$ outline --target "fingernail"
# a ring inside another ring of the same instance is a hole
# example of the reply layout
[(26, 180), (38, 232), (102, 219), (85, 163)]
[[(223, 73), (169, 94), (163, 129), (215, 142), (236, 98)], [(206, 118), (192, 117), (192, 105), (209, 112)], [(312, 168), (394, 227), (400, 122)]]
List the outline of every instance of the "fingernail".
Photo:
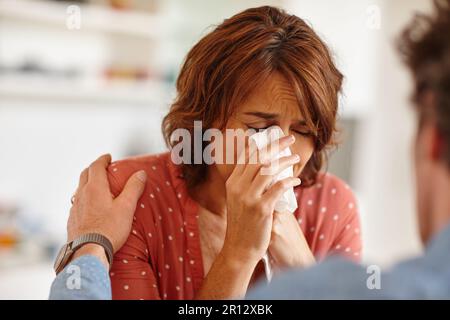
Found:
[(139, 171), (138, 171), (136, 175), (136, 176), (141, 182), (145, 183), (147, 178), (147, 175), (145, 171), (143, 170)]
[(301, 184), (301, 179), (300, 178), (296, 178), (295, 183), (296, 187), (297, 186)]
[(294, 135), (290, 135), (289, 140), (289, 142), (294, 142), (295, 140), (295, 136)]

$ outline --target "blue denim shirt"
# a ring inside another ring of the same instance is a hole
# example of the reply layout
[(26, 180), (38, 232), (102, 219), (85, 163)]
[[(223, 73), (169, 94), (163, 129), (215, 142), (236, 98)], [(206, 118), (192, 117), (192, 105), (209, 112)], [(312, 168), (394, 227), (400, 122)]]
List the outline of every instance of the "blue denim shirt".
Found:
[(331, 258), (316, 266), (307, 270), (290, 270), (275, 278), (270, 285), (260, 283), (247, 295), (246, 299), (450, 299), (450, 225), (445, 230), (434, 237), (427, 247), (423, 256), (405, 261), (384, 272), (378, 274), (379, 268), (375, 266), (361, 266), (339, 258)]
[[(305, 270), (291, 270), (274, 277), (270, 285), (261, 282), (248, 292), (247, 299), (450, 299), (450, 225), (435, 237), (426, 249), (424, 255), (401, 263), (389, 270), (380, 273), (377, 266), (361, 266), (337, 257), (331, 258), (312, 268)], [(107, 270), (96, 257), (87, 255), (74, 260), (57, 276), (52, 285), (49, 299), (111, 299), (111, 287)]]
[(49, 299), (52, 300), (108, 300), (112, 299), (111, 292), (111, 285), (108, 273), (108, 271), (97, 257), (89, 255), (85, 255), (76, 259), (66, 266), (58, 275), (53, 282), (51, 287)]

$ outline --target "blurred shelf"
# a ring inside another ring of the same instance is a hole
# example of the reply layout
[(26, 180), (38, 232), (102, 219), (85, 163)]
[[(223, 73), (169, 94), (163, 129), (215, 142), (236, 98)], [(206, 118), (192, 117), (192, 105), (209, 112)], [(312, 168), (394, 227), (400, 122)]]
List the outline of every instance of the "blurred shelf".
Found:
[[(161, 38), (163, 35), (162, 20), (161, 16), (149, 13), (130, 10), (119, 10), (104, 6), (89, 4), (83, 4), (71, 2), (58, 2), (27, 0), (0, 0), (0, 17), (43, 23), (61, 28), (65, 28), (70, 32), (95, 31), (146, 38), (147, 39)], [(66, 21), (70, 14), (67, 10), (70, 5), (75, 5), (81, 8), (81, 28), (78, 30), (69, 30), (66, 25)]]
[(26, 254), (18, 254), (12, 251), (11, 252), (5, 251), (0, 249), (0, 270), (2, 270), (14, 268), (33, 264), (38, 263), (46, 262), (49, 258), (44, 257), (40, 249), (39, 250), (32, 248), (35, 250), (27, 250)]
[(64, 103), (74, 103), (85, 102), (105, 104), (139, 105), (148, 106), (163, 106), (168, 104), (174, 89), (170, 84), (157, 81), (133, 84), (114, 83), (94, 84), (87, 84), (75, 83), (67, 81), (54, 81), (54, 82), (38, 80), (34, 81), (13, 81), (4, 79), (0, 79), (0, 100), (18, 100), (43, 102), (60, 101)]

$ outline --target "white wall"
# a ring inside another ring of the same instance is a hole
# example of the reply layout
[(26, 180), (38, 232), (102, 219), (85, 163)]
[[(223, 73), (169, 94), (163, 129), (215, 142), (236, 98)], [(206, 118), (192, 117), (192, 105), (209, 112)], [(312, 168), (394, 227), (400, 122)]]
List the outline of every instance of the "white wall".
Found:
[(285, 2), (288, 11), (307, 21), (310, 25), (326, 43), (332, 51), (336, 62), (339, 68), (344, 75), (344, 94), (341, 106), (341, 113), (350, 116), (357, 116), (364, 115), (370, 107), (374, 98), (373, 85), (375, 78), (374, 74), (375, 68), (373, 63), (378, 45), (378, 31), (369, 25), (367, 10), (378, 1), (362, 0), (330, 1), (326, 0), (310, 1), (306, 0), (293, 0)]

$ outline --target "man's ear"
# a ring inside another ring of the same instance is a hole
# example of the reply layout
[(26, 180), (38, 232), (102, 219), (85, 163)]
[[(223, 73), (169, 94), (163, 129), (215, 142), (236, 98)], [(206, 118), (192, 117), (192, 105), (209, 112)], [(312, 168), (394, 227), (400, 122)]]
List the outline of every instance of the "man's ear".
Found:
[(440, 161), (444, 155), (444, 146), (445, 148), (444, 140), (443, 136), (435, 124), (429, 129), (431, 130), (430, 135), (430, 146), (429, 150), (431, 159), (434, 161)]
[[(426, 151), (426, 156), (434, 162), (441, 160), (444, 155), (444, 146), (445, 146), (443, 137), (439, 129), (433, 116), (427, 116), (422, 115), (421, 122), (419, 130), (423, 135), (424, 150)], [(423, 94), (421, 100), (421, 104), (423, 109), (433, 110), (435, 105), (436, 105), (435, 96), (433, 92), (429, 90)], [(431, 112), (429, 111), (429, 115)]]

